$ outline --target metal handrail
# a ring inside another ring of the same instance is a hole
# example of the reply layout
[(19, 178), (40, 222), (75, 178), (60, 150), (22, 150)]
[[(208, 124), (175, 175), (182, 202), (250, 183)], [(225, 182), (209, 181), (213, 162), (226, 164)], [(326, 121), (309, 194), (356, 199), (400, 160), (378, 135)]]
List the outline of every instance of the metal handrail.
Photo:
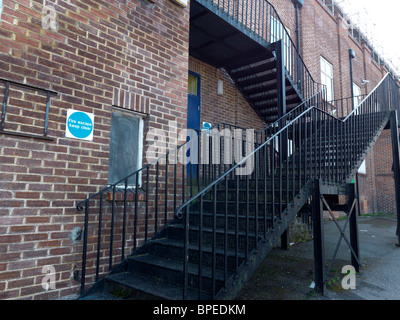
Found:
[[(199, 2), (208, 2), (211, 6), (220, 10), (240, 23), (245, 28), (249, 30), (265, 41), (271, 44), (273, 32), (275, 32), (276, 40), (284, 40), (286, 49), (285, 65), (287, 73), (292, 79), (298, 83), (297, 88), (306, 100), (322, 89), (323, 84), (316, 82), (305, 63), (299, 51), (284, 24), (275, 7), (268, 0), (245, 0), (241, 1), (231, 0), (199, 0)], [(271, 18), (277, 21), (279, 25), (271, 26)]]
[[(193, 140), (190, 140), (180, 145), (176, 148), (167, 152), (153, 161), (144, 166), (114, 183), (104, 188), (98, 192), (87, 198), (79, 203), (78, 203), (76, 207), (78, 211), (83, 211), (83, 204), (88, 201), (100, 195), (101, 194), (121, 185), (123, 183), (128, 179), (139, 174), (162, 160), (166, 158), (173, 153), (178, 153), (181, 148), (186, 147), (194, 142)], [(245, 128), (238, 126), (226, 123), (220, 122), (211, 127), (210, 129), (200, 132), (196, 139), (200, 140), (203, 135), (207, 135), (207, 131), (213, 129), (218, 128), (223, 125), (224, 126), (229, 126), (234, 127), (240, 129), (245, 129)], [(187, 130), (193, 130), (192, 128)]]
[[(395, 110), (399, 111), (400, 103), (399, 87), (391, 77), (385, 77), (351, 114), (344, 119), (339, 119), (326, 111), (326, 101), (322, 90), (300, 106), (283, 117), (287, 119), (280, 120), (278, 124), (284, 123), (284, 126), (270, 126), (266, 140), (251, 153), (197, 194), (179, 207), (175, 214), (176, 218), (184, 220), (185, 239), (184, 246), (184, 286), (182, 290), (182, 298), (187, 299), (188, 285), (188, 254), (191, 207), (200, 202), (200, 208), (204, 207), (205, 196), (209, 195), (212, 200), (213, 216), (217, 216), (217, 190), (224, 190), (228, 193), (228, 182), (233, 182), (235, 195), (239, 196), (239, 175), (233, 180), (229, 177), (249, 160), (255, 161), (255, 172), (251, 173), (251, 178), (255, 183), (254, 189), (249, 191), (249, 174), (243, 180), (246, 184), (246, 202), (248, 208), (250, 199), (249, 192), (253, 193), (253, 198), (255, 202), (254, 224), (255, 244), (249, 249), (248, 236), (248, 229), (249, 217), (247, 212), (245, 217), (247, 225), (244, 263), (248, 258), (251, 251), (257, 249), (260, 231), (260, 238), (265, 238), (268, 232), (274, 228), (274, 224), (280, 221), (284, 212), (293, 201), (300, 190), (312, 179), (319, 179), (328, 183), (344, 183), (357, 168), (363, 154), (376, 136), (378, 128), (382, 128), (390, 111)], [(259, 199), (260, 190), (266, 192), (266, 187), (268, 183), (272, 184), (272, 201), (270, 205), (272, 216), (271, 225), (267, 228), (267, 198)], [(293, 133), (293, 143), (297, 145), (292, 150), (292, 155), (282, 147), (288, 136), (289, 131)], [(226, 264), (224, 270), (224, 285), (237, 274), (239, 266), (237, 258), (234, 272), (228, 277)], [(239, 199), (236, 199), (236, 212), (229, 211), (238, 226), (239, 216)], [(228, 211), (227, 195), (225, 197), (225, 207), (219, 215), (227, 219)], [(197, 225), (198, 237), (199, 249), (202, 242), (202, 227)], [(282, 151), (277, 155), (268, 149), (274, 150), (277, 144)], [(260, 216), (259, 203), (264, 201), (264, 211)], [(238, 229), (236, 229), (236, 244), (235, 251), (238, 251)], [(216, 258), (216, 250), (214, 245), (212, 250), (213, 262)], [(212, 273), (213, 290), (215, 287), (215, 269)], [(216, 226), (214, 217), (214, 222), (211, 232), (215, 235)], [(198, 214), (202, 222), (203, 211), (199, 209)], [(213, 299), (218, 295), (219, 291), (212, 291)], [(278, 166), (274, 166), (276, 156), (279, 157)], [(263, 230), (259, 231), (259, 223), (263, 224)], [(262, 171), (263, 166), (268, 165), (267, 169)], [(199, 286), (198, 291), (200, 297), (201, 290)], [(225, 247), (224, 255), (228, 254)], [(198, 278), (203, 277), (199, 272)], [(201, 258), (198, 264), (202, 264)]]
[[(185, 203), (180, 206), (177, 210), (176, 214), (176, 218), (181, 219), (183, 215), (179, 214), (183, 209), (192, 203), (205, 193), (208, 191), (238, 168), (248, 161), (249, 158), (251, 157), (261, 149), (267, 145), (281, 133), (293, 124), (293, 122), (297, 120), (311, 109), (316, 109), (328, 115), (331, 115), (324, 111), (314, 106), (310, 106), (306, 111), (304, 111), (294, 119), (287, 123), (284, 128), (277, 129), (278, 131), (274, 133), (274, 135), (269, 138), (259, 146), (250, 154), (245, 157), (238, 163), (233, 167), (223, 174), (223, 175), (203, 189), (202, 191), (191, 198)], [(283, 119), (287, 119), (290, 114), (294, 114), (297, 112), (314, 98), (319, 96), (325, 91), (323, 90), (316, 94), (308, 100), (302, 103), (297, 107), (273, 123), (267, 126), (263, 131), (267, 131), (277, 127), (281, 123)]]
[[(85, 291), (89, 219), (93, 210), (98, 214), (97, 256), (95, 276), (95, 281), (98, 281), (100, 272), (100, 253), (101, 247), (103, 215), (107, 213), (106, 203), (111, 203), (111, 221), (111, 233), (109, 259), (109, 270), (111, 270), (115, 256), (113, 250), (113, 234), (115, 227), (114, 223), (118, 202), (123, 203), (123, 218), (121, 261), (125, 260), (126, 230), (129, 203), (133, 203), (134, 219), (133, 252), (138, 248), (139, 227), (137, 223), (139, 212), (139, 202), (145, 202), (144, 206), (145, 226), (144, 245), (148, 240), (157, 236), (159, 229), (167, 224), (176, 210), (179, 201), (183, 201), (187, 198), (200, 190), (223, 173), (221, 164), (217, 170), (212, 162), (215, 157), (215, 153), (212, 149), (212, 143), (209, 141), (209, 151), (207, 164), (200, 163), (196, 164), (189, 163), (180, 165), (176, 162), (170, 163), (170, 156), (176, 159), (181, 148), (185, 152), (185, 147), (197, 145), (200, 152), (201, 144), (214, 137), (207, 132), (222, 128), (242, 131), (246, 128), (221, 122), (213, 126), (208, 130), (203, 131), (195, 138), (186, 142), (132, 173), (78, 203), (76, 207), (78, 211), (85, 211), (84, 223), (81, 286), (81, 293)], [(149, 230), (150, 217), (148, 212), (151, 208), (155, 214), (153, 228)], [(139, 176), (145, 176), (144, 188), (140, 188)], [(133, 188), (128, 186), (128, 181), (132, 177), (135, 181)], [(222, 163), (223, 152), (218, 154), (217, 163)], [(247, 144), (246, 140), (242, 135), (240, 145)], [(170, 196), (173, 192), (173, 204), (171, 205)], [(165, 221), (160, 222), (162, 213)], [(161, 203), (158, 197), (164, 197)], [(150, 204), (149, 197), (153, 197)], [(155, 188), (149, 188), (151, 184)], [(224, 171), (227, 166), (224, 164)], [(150, 181), (150, 174), (153, 178)], [(202, 180), (200, 182), (200, 172)], [(94, 202), (94, 207), (90, 204)]]

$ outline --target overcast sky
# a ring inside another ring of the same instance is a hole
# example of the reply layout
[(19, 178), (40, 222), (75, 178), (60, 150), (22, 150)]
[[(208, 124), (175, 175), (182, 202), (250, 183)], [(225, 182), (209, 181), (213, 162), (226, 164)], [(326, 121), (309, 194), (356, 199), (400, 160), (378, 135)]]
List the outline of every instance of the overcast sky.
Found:
[(400, 18), (400, 1), (396, 0), (337, 0), (336, 2), (343, 8), (345, 12), (349, 14), (349, 18), (357, 24), (359, 24), (361, 29), (365, 31), (365, 35), (369, 38), (379, 54), (381, 54), (386, 62), (392, 62), (397, 74), (400, 75), (400, 36), (398, 35)]

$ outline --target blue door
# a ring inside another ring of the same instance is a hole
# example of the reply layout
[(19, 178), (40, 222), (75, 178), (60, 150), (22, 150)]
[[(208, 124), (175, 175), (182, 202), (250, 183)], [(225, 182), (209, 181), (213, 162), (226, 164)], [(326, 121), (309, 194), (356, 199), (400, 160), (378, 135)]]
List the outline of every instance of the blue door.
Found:
[(200, 130), (200, 75), (193, 72), (189, 71), (188, 86), (188, 105), (187, 128), (189, 129)]
[[(198, 162), (198, 140), (195, 140), (200, 132), (200, 108), (201, 100), (200, 93), (201, 89), (200, 82), (200, 75), (193, 72), (189, 71), (188, 80), (188, 104), (187, 123), (188, 133), (187, 140), (189, 141), (193, 139), (193, 143), (189, 143), (189, 150), (187, 151), (187, 155), (191, 160), (187, 167), (187, 171), (188, 183), (196, 184), (197, 178)], [(193, 164), (191, 163), (193, 160)]]

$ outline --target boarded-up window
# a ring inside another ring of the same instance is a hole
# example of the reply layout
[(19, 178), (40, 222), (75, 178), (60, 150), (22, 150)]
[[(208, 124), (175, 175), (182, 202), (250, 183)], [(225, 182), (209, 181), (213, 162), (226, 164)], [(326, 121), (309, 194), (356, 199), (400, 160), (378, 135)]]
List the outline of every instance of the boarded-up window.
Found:
[[(118, 111), (114, 110), (112, 115), (111, 130), (110, 156), (109, 159), (109, 169), (108, 184), (114, 184), (140, 169), (142, 165), (143, 125), (143, 119), (135, 114), (122, 111)], [(128, 185), (132, 186), (136, 186), (136, 174), (128, 179)], [(125, 185), (125, 180), (120, 183)]]

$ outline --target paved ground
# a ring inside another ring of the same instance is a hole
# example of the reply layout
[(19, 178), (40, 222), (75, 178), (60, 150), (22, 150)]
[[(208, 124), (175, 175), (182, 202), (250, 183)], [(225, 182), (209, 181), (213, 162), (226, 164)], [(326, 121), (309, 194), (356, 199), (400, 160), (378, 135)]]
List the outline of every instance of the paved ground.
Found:
[[(280, 249), (274, 249), (239, 295), (237, 299), (250, 300), (359, 300), (400, 300), (400, 248), (396, 247), (397, 239), (395, 235), (397, 223), (395, 217), (385, 216), (359, 217), (359, 231), (360, 251), (362, 267), (360, 273), (356, 275), (356, 290), (344, 290), (341, 285), (342, 280), (345, 275), (341, 273), (343, 266), (350, 264), (350, 251), (345, 241), (342, 240), (338, 253), (327, 282), (327, 291), (325, 296), (318, 295), (309, 287), (314, 279), (313, 245), (312, 241), (296, 244), (291, 247), (289, 251), (284, 251)], [(336, 248), (340, 235), (339, 231), (334, 222), (330, 221), (324, 224), (326, 257), (328, 266)], [(345, 221), (339, 221), (343, 228)], [(348, 230), (345, 231), (348, 237)]]

